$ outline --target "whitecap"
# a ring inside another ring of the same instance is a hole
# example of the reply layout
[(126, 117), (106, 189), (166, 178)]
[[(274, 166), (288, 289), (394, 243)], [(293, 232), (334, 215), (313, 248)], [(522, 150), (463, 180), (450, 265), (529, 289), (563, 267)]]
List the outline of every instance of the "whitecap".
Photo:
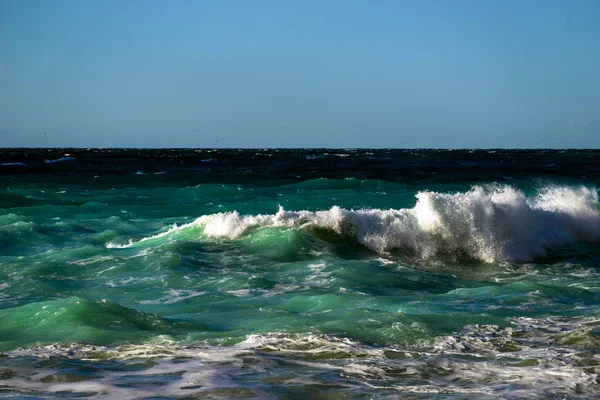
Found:
[(124, 245), (109, 243), (106, 247), (126, 247), (193, 227), (200, 227), (205, 236), (215, 238), (238, 239), (258, 229), (269, 227), (319, 228), (350, 236), (373, 251), (384, 253), (397, 249), (407, 250), (424, 259), (440, 256), (464, 256), (488, 262), (527, 260), (543, 255), (550, 249), (575, 241), (600, 241), (600, 215), (598, 211), (598, 195), (595, 189), (583, 187), (575, 188), (560, 186), (544, 187), (536, 196), (528, 198), (523, 192), (510, 186), (489, 185), (473, 187), (469, 192), (449, 194), (425, 191), (417, 194), (417, 201), (414, 207), (398, 209), (370, 209), (350, 210), (335, 206), (328, 210), (318, 211), (285, 211), (282, 206), (276, 214), (241, 215), (236, 211), (202, 216), (190, 223), (179, 226), (175, 225), (167, 231)]
[(75, 160), (75, 157), (60, 157), (62, 158), (52, 160), (46, 159), (45, 162), (48, 163), (53, 163), (67, 161)]

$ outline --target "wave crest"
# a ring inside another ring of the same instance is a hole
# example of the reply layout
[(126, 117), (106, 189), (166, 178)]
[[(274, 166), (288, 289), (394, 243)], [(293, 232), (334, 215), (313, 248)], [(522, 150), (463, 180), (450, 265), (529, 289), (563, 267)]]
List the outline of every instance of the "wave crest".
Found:
[(409, 251), (424, 259), (440, 256), (464, 256), (488, 262), (526, 260), (545, 254), (548, 249), (576, 241), (600, 241), (600, 215), (598, 211), (598, 195), (596, 190), (584, 187), (574, 188), (558, 186), (546, 187), (530, 199), (521, 191), (509, 186), (486, 185), (473, 187), (469, 192), (449, 194), (425, 191), (418, 193), (416, 205), (412, 208), (382, 210), (376, 209), (347, 210), (336, 206), (324, 211), (286, 211), (281, 206), (277, 214), (255, 215), (240, 215), (237, 211), (201, 216), (193, 222), (152, 237), (161, 237), (189, 227), (200, 227), (207, 237), (237, 239), (263, 227), (299, 227), (328, 230), (344, 235), (348, 235), (367, 247), (379, 253), (399, 249)]

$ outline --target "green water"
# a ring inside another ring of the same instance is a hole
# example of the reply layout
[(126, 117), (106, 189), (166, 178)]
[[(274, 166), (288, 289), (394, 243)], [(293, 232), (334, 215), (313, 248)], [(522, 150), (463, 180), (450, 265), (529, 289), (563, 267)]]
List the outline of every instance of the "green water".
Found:
[(170, 398), (189, 397), (314, 398), (431, 398), (546, 398), (554, 396), (593, 398), (598, 394), (600, 328), (599, 221), (596, 189), (576, 182), (553, 184), (528, 179), (510, 184), (474, 187), (473, 182), (405, 183), (381, 179), (313, 179), (269, 184), (169, 181), (161, 175), (128, 174), (119, 177), (99, 175), (83, 179), (69, 175), (5, 177), (0, 206), (0, 396), (147, 398), (158, 395)]

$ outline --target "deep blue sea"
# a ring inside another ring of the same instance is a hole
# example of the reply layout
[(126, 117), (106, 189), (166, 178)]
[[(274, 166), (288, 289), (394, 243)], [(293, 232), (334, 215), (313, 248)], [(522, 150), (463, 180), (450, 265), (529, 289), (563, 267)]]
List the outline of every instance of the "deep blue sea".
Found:
[(600, 184), (600, 151), (592, 150), (163, 149), (0, 149), (0, 397), (19, 399), (85, 398), (102, 399), (544, 399), (597, 399), (600, 395), (600, 213), (597, 188)]

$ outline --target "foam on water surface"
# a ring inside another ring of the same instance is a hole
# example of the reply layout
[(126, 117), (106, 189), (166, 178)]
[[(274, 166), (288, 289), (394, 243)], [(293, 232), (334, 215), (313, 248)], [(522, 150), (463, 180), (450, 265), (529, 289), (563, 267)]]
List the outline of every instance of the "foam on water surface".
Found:
[[(260, 398), (275, 398), (293, 394), (298, 385), (318, 385), (326, 393), (343, 393), (351, 398), (397, 396), (419, 393), (456, 398), (488, 396), (499, 396), (510, 399), (575, 397), (592, 399), (599, 395), (598, 378), (600, 357), (585, 351), (587, 345), (562, 343), (560, 338), (568, 321), (549, 319), (515, 319), (511, 327), (485, 326), (468, 326), (459, 333), (409, 347), (373, 345), (349, 339), (318, 334), (306, 335), (271, 334), (267, 335), (251, 335), (238, 344), (226, 347), (196, 346), (181, 346), (165, 338), (143, 345), (125, 345), (117, 347), (74, 345), (36, 347), (8, 352), (0, 365), (11, 391), (25, 393), (38, 393), (48, 397), (59, 392), (83, 393), (98, 398), (138, 398), (152, 395), (158, 391), (165, 397), (172, 398), (189, 395), (229, 398), (243, 395)], [(68, 372), (74, 361), (89, 371), (86, 377)], [(598, 319), (587, 319), (581, 326), (589, 331), (600, 325)], [(19, 363), (20, 359), (28, 359), (28, 366)]]

